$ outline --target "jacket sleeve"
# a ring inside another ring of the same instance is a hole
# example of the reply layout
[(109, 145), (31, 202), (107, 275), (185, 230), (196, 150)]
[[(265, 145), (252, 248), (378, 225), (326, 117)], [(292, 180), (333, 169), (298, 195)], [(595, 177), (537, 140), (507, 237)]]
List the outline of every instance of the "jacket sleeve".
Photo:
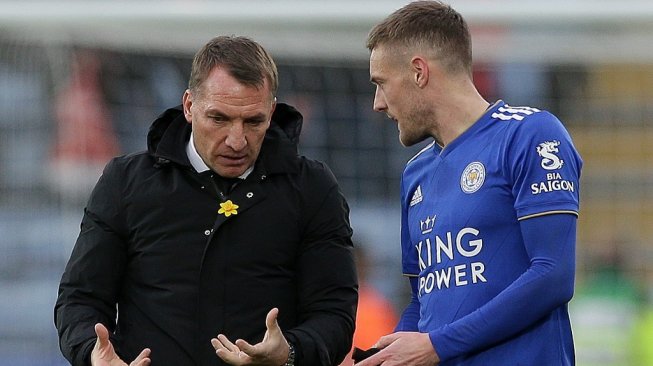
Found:
[(326, 166), (318, 170), (318, 178), (302, 189), (304, 230), (302, 247), (297, 260), (298, 306), (298, 326), (285, 332), (286, 337), (296, 348), (296, 365), (335, 365), (340, 363), (351, 349), (355, 320), (355, 315), (358, 298), (358, 286), (353, 256), (351, 236), (352, 232), (349, 222), (349, 208), (337, 185), (336, 180)]
[(95, 323), (103, 323), (111, 332), (115, 327), (117, 297), (121, 275), (125, 265), (125, 252), (124, 241), (116, 231), (119, 224), (119, 196), (116, 191), (118, 184), (115, 165), (109, 163), (92, 193), (82, 219), (80, 232), (62, 277), (54, 310), (54, 320), (58, 333), (61, 351), (67, 360), (74, 366), (90, 365), (89, 357), (96, 338), (94, 327)]

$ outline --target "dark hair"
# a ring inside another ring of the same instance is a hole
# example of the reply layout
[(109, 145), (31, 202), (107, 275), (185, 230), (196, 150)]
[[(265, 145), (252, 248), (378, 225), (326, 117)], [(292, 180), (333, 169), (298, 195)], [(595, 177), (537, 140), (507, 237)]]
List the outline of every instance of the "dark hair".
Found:
[(229, 74), (241, 83), (259, 88), (264, 85), (264, 80), (267, 79), (272, 96), (276, 95), (278, 84), (278, 74), (276, 66), (271, 56), (261, 45), (247, 37), (237, 36), (217, 36), (204, 45), (196, 54), (193, 61), (188, 87), (192, 91), (196, 91), (214, 67), (218, 66), (225, 67)]
[(366, 46), (371, 51), (379, 45), (402, 46), (410, 48), (419, 48), (434, 51), (436, 57), (440, 59), (443, 66), (451, 71), (462, 70), (471, 75), (472, 69), (472, 56), (471, 37), (467, 24), (462, 15), (448, 5), (438, 1), (415, 1), (397, 10), (372, 29), (369, 33)]

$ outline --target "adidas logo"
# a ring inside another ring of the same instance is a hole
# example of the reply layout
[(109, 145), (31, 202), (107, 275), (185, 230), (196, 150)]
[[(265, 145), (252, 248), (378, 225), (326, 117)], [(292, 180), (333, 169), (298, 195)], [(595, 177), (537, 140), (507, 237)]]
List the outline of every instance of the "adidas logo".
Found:
[(418, 186), (414, 192), (410, 202), (410, 207), (411, 207), (419, 203), (423, 200), (423, 198), (421, 190), (421, 185), (418, 185)]

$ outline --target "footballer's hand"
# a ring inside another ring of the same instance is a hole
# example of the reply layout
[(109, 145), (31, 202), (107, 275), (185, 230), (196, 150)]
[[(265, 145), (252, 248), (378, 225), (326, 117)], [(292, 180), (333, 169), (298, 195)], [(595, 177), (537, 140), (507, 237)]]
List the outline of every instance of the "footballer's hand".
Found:
[(372, 347), (381, 349), (379, 352), (360, 362), (355, 364), (357, 366), (376, 366), (380, 365), (387, 366), (434, 366), (439, 364), (439, 358), (430, 340), (428, 333), (408, 332), (398, 332), (380, 338), (379, 341)]
[[(127, 363), (120, 359), (116, 353), (109, 339), (109, 333), (106, 327), (100, 323), (95, 324), (95, 330), (97, 337), (96, 342), (91, 354), (91, 366), (128, 366)], [(150, 353), (150, 349), (145, 348), (134, 361), (129, 364), (129, 366), (149, 366), (151, 361), (149, 357)]]
[(266, 332), (262, 341), (254, 345), (252, 345), (242, 339), (238, 339), (233, 344), (225, 335), (221, 334), (211, 340), (211, 342), (216, 351), (216, 354), (224, 361), (231, 365), (240, 366), (277, 366), (282, 365), (288, 360), (289, 354), (289, 346), (287, 341), (283, 335), (277, 321), (278, 309), (273, 307), (268, 313), (266, 317)]

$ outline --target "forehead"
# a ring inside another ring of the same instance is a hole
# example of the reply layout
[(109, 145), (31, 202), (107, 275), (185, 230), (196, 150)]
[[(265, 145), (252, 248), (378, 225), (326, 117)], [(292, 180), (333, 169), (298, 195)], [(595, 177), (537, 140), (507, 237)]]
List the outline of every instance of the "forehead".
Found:
[(371, 80), (399, 70), (405, 55), (405, 51), (398, 47), (392, 47), (381, 45), (373, 49), (370, 54), (370, 74)]
[(380, 68), (383, 66), (384, 59), (386, 58), (386, 54), (385, 56), (386, 51), (382, 48), (381, 47), (377, 47), (371, 50), (369, 62), (370, 62), (370, 72), (371, 72)]
[(369, 63), (369, 67), (370, 81), (376, 83), (385, 76), (385, 68), (383, 62), (384, 61), (383, 52), (377, 48), (375, 48), (371, 51)]
[(271, 94), (268, 81), (264, 78), (263, 85), (259, 86), (244, 84), (232, 76), (225, 68), (219, 67), (214, 67), (209, 73), (204, 81), (200, 86), (201, 94), (209, 98), (219, 98), (242, 99), (252, 102), (258, 99), (265, 102), (267, 98), (271, 98)]

